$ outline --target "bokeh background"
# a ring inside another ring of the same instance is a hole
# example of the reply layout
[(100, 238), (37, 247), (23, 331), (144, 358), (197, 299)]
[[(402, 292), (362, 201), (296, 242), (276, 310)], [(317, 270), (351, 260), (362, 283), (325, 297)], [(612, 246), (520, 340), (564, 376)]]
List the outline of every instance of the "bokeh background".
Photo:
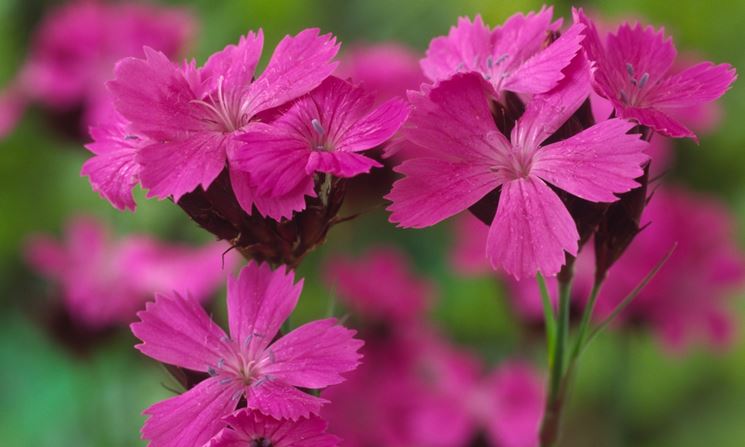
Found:
[[(88, 156), (79, 139), (61, 133), (48, 113), (32, 107), (16, 128), (0, 145), (0, 304), (0, 446), (144, 446), (137, 433), (143, 421), (141, 409), (171, 394), (161, 384), (166, 378), (163, 369), (131, 348), (136, 340), (123, 329), (83, 356), (71, 351), (50, 335), (34, 311), (54, 297), (54, 287), (24, 264), (22, 248), (29, 233), (44, 232), (60, 235), (68, 217), (82, 213), (99, 217), (120, 233), (150, 233), (171, 241), (204, 242), (211, 239), (170, 202), (147, 201), (139, 189), (137, 213), (119, 213), (96, 194), (78, 171)], [(745, 442), (745, 338), (738, 336), (732, 345), (719, 351), (697, 345), (673, 355), (647, 334), (610, 332), (600, 337), (585, 354), (568, 412), (564, 446), (701, 446), (741, 447)], [(498, 24), (514, 12), (540, 8), (541, 2), (505, 0), (402, 1), (398, 0), (353, 0), (241, 1), (187, 0), (166, 3), (190, 8), (199, 21), (199, 31), (190, 52), (199, 62), (250, 29), (263, 28), (269, 49), (283, 36), (313, 25), (335, 34), (344, 44), (397, 40), (423, 52), (432, 37), (446, 33), (459, 15), (482, 14), (488, 24)], [(452, 240), (448, 225), (417, 231), (397, 230), (386, 222), (386, 214), (380, 206), (331, 231), (329, 243), (309, 256), (299, 270), (307, 282), (295, 322), (324, 316), (333, 294), (320, 282), (319, 268), (331, 253), (357, 252), (382, 243), (395, 244), (410, 254), (417, 271), (435, 281), (441, 290), (431, 316), (449, 336), (493, 362), (524, 349), (524, 332), (507, 307), (504, 288), (492, 277), (460, 278), (447, 260)], [(694, 0), (656, 1), (586, 1), (579, 4), (612, 20), (635, 16), (667, 28), (681, 50), (692, 51), (714, 61), (745, 67), (745, 55), (741, 43), (745, 2), (737, 0), (710, 2)], [(724, 116), (716, 132), (702, 136), (700, 147), (689, 140), (675, 142), (675, 158), (667, 180), (717, 197), (727, 204), (738, 219), (739, 244), (745, 244), (745, 91), (740, 80), (721, 102)], [(8, 84), (20, 67), (35, 27), (45, 12), (59, 2), (36, 0), (0, 0), (0, 85)], [(555, 1), (556, 14), (569, 18), (570, 2)], [(745, 308), (738, 296), (733, 301), (738, 323), (745, 317)]]

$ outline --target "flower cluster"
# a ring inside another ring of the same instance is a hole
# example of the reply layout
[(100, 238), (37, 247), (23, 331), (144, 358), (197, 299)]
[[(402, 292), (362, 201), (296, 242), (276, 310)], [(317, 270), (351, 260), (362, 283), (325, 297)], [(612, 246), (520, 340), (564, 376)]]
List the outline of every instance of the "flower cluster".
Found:
[(94, 142), (87, 146), (96, 155), (83, 166), (82, 173), (90, 178), (92, 187), (119, 209), (135, 209), (131, 189), (138, 184), (149, 190), (148, 197), (170, 198), (181, 206), (198, 224), (231, 243), (249, 257), (295, 265), (306, 252), (322, 242), (339, 209), (344, 193), (344, 179), (368, 172), (380, 163), (359, 153), (381, 145), (392, 137), (408, 116), (408, 105), (396, 97), (375, 106), (373, 96), (351, 83), (331, 75), (338, 64), (333, 60), (340, 47), (330, 34), (323, 35), (316, 29), (309, 29), (280, 41), (262, 74), (254, 73), (263, 49), (263, 32), (250, 32), (238, 42), (211, 56), (201, 68), (192, 60), (176, 66), (164, 53), (145, 47), (145, 59), (125, 58), (116, 65), (114, 79), (108, 84), (117, 114), (109, 121), (91, 130)]

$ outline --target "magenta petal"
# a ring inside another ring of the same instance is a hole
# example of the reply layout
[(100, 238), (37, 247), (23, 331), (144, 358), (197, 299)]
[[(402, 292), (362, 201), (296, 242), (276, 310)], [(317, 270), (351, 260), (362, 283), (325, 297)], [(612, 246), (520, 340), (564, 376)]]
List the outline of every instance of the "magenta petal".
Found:
[(264, 414), (277, 419), (289, 419), (295, 421), (301, 418), (307, 418), (313, 415), (318, 415), (322, 406), (329, 402), (325, 399), (319, 398), (286, 384), (267, 378), (250, 386), (247, 391), (247, 407), (257, 410)]
[(557, 131), (582, 104), (589, 95), (591, 90), (590, 79), (590, 68), (589, 63), (583, 54), (578, 54), (564, 71), (565, 76), (557, 86), (547, 93), (534, 96), (528, 104), (524, 113), (519, 119), (511, 134), (511, 140), (514, 145), (525, 147), (536, 147), (552, 134)]
[(285, 383), (299, 387), (316, 389), (343, 382), (345, 379), (341, 374), (355, 369), (359, 365), (362, 355), (357, 352), (363, 344), (362, 340), (354, 339), (355, 331), (340, 326), (335, 318), (310, 322), (295, 329), (271, 345), (268, 349), (271, 353), (272, 362), (267, 366), (262, 368), (262, 372)]
[(136, 161), (136, 155), (141, 139), (128, 136), (123, 122), (117, 122), (91, 128), (90, 132), (94, 140), (85, 147), (96, 155), (85, 162), (81, 170), (81, 175), (88, 176), (93, 189), (106, 199), (116, 208), (122, 210), (126, 209), (135, 210), (135, 204), (131, 191), (139, 181), (140, 166)]
[(438, 37), (432, 40), (426, 53), (426, 57), (421, 61), (421, 66), (424, 73), (431, 81), (445, 80), (459, 71), (477, 71), (491, 53), (491, 33), (489, 29), (484, 23), (481, 16), (477, 15), (472, 22), (466, 17), (460, 17), (456, 26), (451, 27), (448, 36)]
[(737, 77), (734, 68), (728, 64), (715, 65), (710, 62), (705, 62), (696, 65), (666, 79), (656, 86), (646, 99), (656, 107), (690, 107), (695, 106), (718, 99), (726, 92)]
[(223, 330), (214, 323), (196, 300), (175, 295), (162, 295), (156, 295), (156, 301), (147, 303), (145, 310), (137, 313), (140, 321), (132, 324), (130, 327), (134, 335), (143, 342), (135, 347), (146, 355), (156, 360), (196, 371), (206, 372), (220, 361), (227, 349), (225, 344), (226, 336)]
[(633, 28), (628, 24), (621, 25), (615, 34), (608, 34), (606, 48), (606, 58), (607, 66), (599, 69), (607, 71), (609, 76), (614, 76), (619, 79), (628, 79), (627, 66), (631, 66), (636, 76), (640, 76), (644, 73), (648, 73), (648, 84), (653, 85), (662, 79), (667, 74), (676, 58), (677, 52), (670, 37), (666, 37), (663, 29), (656, 30), (651, 26), (643, 27), (638, 23)]
[(374, 167), (382, 167), (382, 164), (372, 159), (362, 155), (354, 153), (337, 151), (338, 152), (314, 151), (311, 152), (305, 169), (308, 174), (315, 172), (322, 172), (331, 174), (337, 177), (346, 178), (350, 178), (360, 174), (367, 173)]
[(544, 50), (531, 57), (516, 69), (503, 84), (503, 89), (521, 93), (544, 93), (555, 87), (564, 76), (562, 71), (572, 60), (580, 49), (583, 37), (581, 33), (584, 26), (580, 24), (574, 24), (563, 35)]
[(224, 425), (222, 418), (232, 412), (238, 403), (236, 396), (240, 389), (232, 384), (222, 384), (219, 378), (209, 378), (182, 394), (157, 403), (148, 408), (144, 413), (149, 416), (142, 429), (142, 438), (150, 441), (149, 445), (153, 447), (188, 447), (201, 446), (217, 434)]
[(251, 85), (248, 95), (251, 106), (247, 113), (251, 115), (283, 104), (311, 90), (317, 86), (335, 70), (337, 63), (332, 62), (338, 51), (339, 47), (334, 37), (330, 34), (321, 35), (318, 29), (313, 28), (302, 31), (295, 36), (286, 36), (277, 46), (267, 66), (260, 77)]
[(403, 227), (421, 228), (433, 225), (468, 208), (494, 189), (499, 186), (502, 180), (499, 175), (491, 170), (489, 165), (464, 162), (452, 162), (430, 158), (423, 158), (406, 161), (395, 170), (406, 176), (395, 182), (391, 191), (385, 198), (393, 203), (386, 209), (391, 212), (390, 221)]
[(299, 186), (307, 181), (309, 176), (306, 172), (306, 166), (310, 152), (309, 144), (301, 138), (287, 132), (282, 127), (257, 124), (252, 126), (248, 132), (240, 136), (234, 150), (230, 154), (230, 160), (231, 168), (251, 173), (256, 182), (257, 194), (272, 197), (280, 197), (297, 190)]
[(253, 355), (262, 351), (269, 345), (285, 320), (289, 317), (296, 305), (302, 289), (302, 280), (295, 284), (294, 279), (294, 273), (281, 267), (273, 271), (268, 264), (257, 264), (250, 261), (241, 271), (238, 278), (229, 278), (227, 295), (229, 324), (231, 338), (245, 348), (247, 352)]
[(316, 197), (313, 188), (313, 181), (312, 177), (307, 177), (305, 183), (301, 183), (298, 190), (280, 197), (272, 197), (265, 195), (259, 194), (250, 174), (241, 170), (230, 169), (229, 174), (233, 191), (240, 205), (249, 215), (253, 213), (253, 207), (255, 206), (260, 215), (277, 220), (284, 219), (290, 219), (294, 212), (305, 209), (305, 196)]
[(218, 434), (206, 447), (249, 447), (256, 439), (265, 439), (272, 447), (336, 447), (341, 440), (336, 436), (326, 433), (327, 423), (321, 418), (314, 416), (296, 421), (280, 420), (261, 414), (260, 412), (243, 409), (224, 419), (224, 422), (231, 426)]
[(156, 197), (163, 199), (173, 195), (174, 201), (178, 201), (182, 196), (201, 186), (206, 189), (220, 173), (224, 169), (226, 161), (225, 147), (230, 136), (215, 132), (202, 132), (189, 135), (183, 140), (176, 140), (151, 144), (142, 148), (138, 154), (137, 160), (142, 167), (141, 172), (141, 184), (149, 190), (148, 197)]
[(393, 98), (380, 105), (366, 116), (362, 118), (351, 126), (348, 131), (343, 133), (341, 138), (337, 142), (336, 150), (354, 152), (372, 148), (381, 144), (393, 137), (406, 120), (409, 114), (409, 106), (403, 99)]
[(118, 62), (115, 68), (115, 79), (109, 82), (108, 86), (112, 93), (117, 111), (131, 122), (134, 130), (157, 141), (163, 141), (175, 139), (182, 139), (185, 133), (208, 130), (208, 125), (197, 112), (202, 109), (195, 108), (192, 102), (197, 99), (183, 72), (162, 53), (146, 47), (145, 52), (146, 59), (126, 58)]
[(621, 112), (624, 118), (635, 120), (641, 124), (649, 127), (655, 131), (661, 134), (669, 137), (678, 138), (688, 137), (698, 141), (696, 134), (679, 122), (663, 112), (652, 108), (627, 107)]
[(643, 152), (649, 144), (639, 138), (639, 134), (626, 134), (636, 124), (620, 119), (611, 119), (591, 127), (567, 139), (543, 147), (536, 153), (531, 173), (568, 192), (584, 199), (597, 202), (612, 202), (618, 199), (614, 194), (626, 192), (640, 185), (634, 179), (644, 174), (641, 165), (650, 158)]
[(577, 254), (579, 237), (576, 226), (569, 212), (556, 194), (543, 181), (536, 177), (525, 177), (503, 184), (497, 212), (489, 231), (487, 242), (487, 253), (494, 268), (501, 268), (518, 279), (534, 276), (538, 271), (545, 276), (552, 276), (558, 273), (565, 261), (565, 251), (573, 256)]
[(209, 79), (212, 84), (210, 89), (217, 89), (219, 81), (223, 83), (221, 87), (224, 91), (241, 92), (247, 90), (252, 82), (256, 66), (261, 56), (263, 44), (263, 33), (260, 29), (257, 34), (251, 31), (246, 36), (241, 36), (237, 45), (228, 45), (222, 50), (210, 56), (206, 62), (201, 72), (203, 79)]

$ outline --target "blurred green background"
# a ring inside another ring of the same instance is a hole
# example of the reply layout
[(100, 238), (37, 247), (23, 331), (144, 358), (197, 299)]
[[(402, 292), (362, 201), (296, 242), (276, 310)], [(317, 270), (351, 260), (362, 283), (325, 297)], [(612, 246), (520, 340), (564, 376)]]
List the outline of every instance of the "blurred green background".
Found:
[[(130, 348), (136, 340), (124, 330), (87, 357), (76, 357), (56, 343), (28, 314), (33, 302), (50, 296), (49, 285), (28, 270), (21, 259), (20, 248), (26, 234), (41, 231), (59, 234), (67, 217), (82, 212), (101, 217), (121, 232), (150, 232), (171, 240), (205, 241), (210, 239), (169, 202), (145, 201), (140, 190), (137, 213), (119, 213), (96, 195), (78, 172), (87, 155), (78, 141), (68, 139), (51, 129), (43, 113), (32, 108), (15, 131), (0, 146), (0, 342), (0, 446), (144, 446), (137, 433), (143, 421), (140, 410), (170, 394), (161, 384), (167, 376), (156, 364)], [(701, 348), (680, 356), (669, 355), (647, 336), (606, 334), (593, 344), (584, 357), (569, 412), (564, 446), (741, 447), (745, 444), (745, 345), (741, 336), (727, 352), (712, 352)], [(403, 1), (399, 0), (196, 1), (168, 2), (190, 7), (202, 25), (192, 54), (200, 61), (250, 29), (264, 28), (269, 49), (285, 34), (293, 34), (310, 25), (336, 34), (343, 43), (397, 40), (423, 51), (432, 37), (446, 33), (459, 15), (482, 14), (488, 24), (498, 24), (514, 12), (540, 8), (541, 2), (506, 0)], [(401, 231), (386, 223), (386, 216), (380, 209), (332, 230), (329, 243), (306, 259), (299, 273), (308, 279), (296, 321), (323, 315), (330, 297), (316, 275), (324, 257), (335, 251), (357, 251), (383, 241), (397, 244), (412, 254), (417, 270), (435, 279), (441, 288), (440, 300), (432, 315), (458, 342), (477, 348), (491, 362), (517, 352), (523, 345), (523, 335), (507, 310), (500, 287), (491, 279), (460, 279), (451, 271), (446, 257), (450, 234), (443, 225), (424, 231)], [(745, 53), (742, 49), (742, 20), (745, 15), (745, 1), (702, 2), (698, 0), (656, 1), (628, 0), (577, 3), (610, 18), (641, 17), (665, 28), (675, 37), (679, 50), (692, 50), (715, 61), (745, 68)], [(739, 81), (722, 101), (725, 116), (717, 132), (703, 137), (699, 147), (689, 140), (676, 142), (677, 160), (670, 174), (671, 180), (716, 195), (729, 204), (738, 217), (741, 244), (745, 233), (745, 90)], [(0, 0), (0, 86), (9, 82), (22, 62), (29, 39), (44, 10), (56, 2), (35, 0)], [(569, 18), (570, 2), (556, 2), (556, 14)], [(738, 299), (739, 321), (745, 314), (745, 308)]]

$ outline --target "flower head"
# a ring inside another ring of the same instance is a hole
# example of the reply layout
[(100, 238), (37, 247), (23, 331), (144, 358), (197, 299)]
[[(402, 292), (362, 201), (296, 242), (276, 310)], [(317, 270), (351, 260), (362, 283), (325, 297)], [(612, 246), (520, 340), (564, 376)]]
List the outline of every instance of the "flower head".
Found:
[[(320, 84), (336, 68), (332, 60), (339, 48), (332, 35), (320, 35), (318, 29), (308, 29), (293, 37), (287, 36), (277, 46), (265, 70), (254, 80), (254, 73), (263, 47), (263, 34), (251, 32), (241, 38), (237, 45), (229, 45), (209, 58), (203, 67), (197, 68), (194, 61), (178, 66), (172, 63), (165, 54), (145, 47), (145, 59), (125, 58), (116, 65), (114, 80), (108, 83), (117, 111), (129, 122), (128, 127), (136, 134), (146, 138), (137, 151), (137, 161), (141, 166), (140, 181), (152, 197), (165, 198), (171, 196), (176, 201), (199, 186), (206, 189), (224, 169), (228, 158), (236, 144), (235, 137), (246, 130), (258, 120), (258, 115), (296, 98)], [(235, 188), (247, 212), (251, 212), (251, 191)], [(236, 182), (246, 180), (241, 177), (232, 180)]]
[(160, 295), (138, 315), (141, 321), (131, 325), (133, 333), (143, 342), (136, 347), (145, 354), (159, 361), (191, 370), (210, 374), (208, 378), (183, 394), (155, 404), (144, 412), (150, 416), (142, 429), (143, 437), (159, 445), (184, 447), (203, 444), (221, 429), (221, 418), (233, 412), (241, 398), (245, 399), (246, 407), (276, 419), (290, 419), (294, 421), (316, 415), (326, 400), (301, 391), (298, 387), (316, 389), (339, 383), (345, 379), (340, 375), (357, 367), (361, 356), (357, 352), (363, 343), (353, 338), (354, 332), (339, 326), (335, 319), (318, 320), (303, 325), (274, 341), (282, 324), (294, 309), (302, 288), (302, 282), (294, 284), (294, 275), (283, 268), (273, 271), (268, 266), (249, 263), (236, 278), (228, 281), (228, 305), (229, 335), (214, 323), (196, 301), (175, 294)]
[(458, 73), (473, 72), (481, 74), (497, 95), (504, 91), (520, 93), (544, 93), (555, 87), (563, 77), (562, 70), (569, 64), (580, 48), (582, 26), (573, 26), (558, 39), (546, 46), (550, 34), (559, 31), (561, 20), (552, 23), (553, 8), (542, 8), (538, 13), (515, 14), (502, 25), (490, 30), (479, 15), (472, 21), (465, 17), (459, 18), (457, 26), (451, 28), (448, 35), (433, 39), (421, 64), (424, 73), (433, 82), (447, 79)]
[(413, 94), (410, 98), (415, 108), (404, 131), (405, 138), (429, 151), (428, 156), (405, 161), (396, 169), (406, 177), (396, 182), (388, 197), (390, 201), (391, 221), (405, 227), (421, 228), (432, 225), (469, 208), (496, 188), (501, 187), (499, 203), (489, 231), (486, 252), (494, 268), (500, 267), (517, 278), (532, 276), (538, 271), (547, 276), (555, 275), (564, 263), (565, 253), (577, 255), (579, 237), (577, 226), (560, 198), (548, 184), (591, 202), (614, 202), (617, 196), (639, 185), (633, 180), (642, 174), (641, 164), (649, 158), (642, 152), (648, 144), (633, 134), (627, 134), (634, 124), (617, 118), (604, 121), (557, 142), (546, 142), (577, 110), (589, 95), (589, 66), (581, 53), (565, 71), (565, 77), (557, 87), (543, 95), (535, 95), (513, 127), (509, 140), (498, 129), (491, 114), (488, 88), (481, 76), (471, 73), (457, 75), (427, 91)]
[[(380, 163), (359, 153), (377, 146), (390, 139), (405, 121), (409, 111), (405, 102), (398, 98), (391, 99), (373, 109), (374, 98), (363, 90), (335, 77), (329, 77), (320, 86), (298, 100), (280, 117), (270, 124), (256, 125), (239, 137), (241, 143), (231, 161), (234, 168), (249, 172), (256, 183), (259, 196), (278, 197), (297, 196), (301, 204), (303, 196), (313, 194), (314, 174), (318, 172), (346, 178), (369, 172), (372, 167), (380, 167)], [(292, 209), (288, 209), (280, 214), (285, 217), (291, 215)]]
[(678, 121), (670, 111), (677, 109), (694, 107), (717, 99), (725, 93), (737, 77), (735, 70), (729, 63), (716, 65), (710, 62), (699, 63), (675, 73), (671, 73), (677, 54), (671, 38), (666, 37), (663, 29), (657, 30), (650, 26), (622, 24), (615, 33), (610, 33), (603, 43), (593, 22), (587, 18), (582, 10), (574, 10), (575, 22), (586, 25), (583, 45), (594, 67), (593, 78), (595, 88), (598, 93), (611, 101), (618, 116), (634, 120), (666, 136), (697, 138), (694, 133)]
[[(78, 218), (68, 224), (65, 241), (61, 243), (46, 236), (37, 236), (29, 241), (26, 252), (29, 263), (44, 275), (59, 283), (64, 299), (66, 309), (73, 320), (93, 329), (99, 329), (116, 324), (125, 324), (133, 321), (135, 312), (143, 307), (146, 300), (156, 292), (178, 291), (200, 301), (209, 296), (224, 279), (223, 260), (224, 245), (217, 243), (201, 248), (167, 245), (145, 236), (128, 236), (114, 241), (104, 225), (90, 218)], [(227, 255), (226, 269), (230, 269), (236, 258)]]
[(340, 441), (339, 437), (326, 433), (327, 422), (316, 416), (300, 419), (295, 421), (287, 419), (276, 419), (256, 411), (242, 409), (224, 419), (224, 422), (230, 427), (223, 429), (205, 447), (336, 447)]

